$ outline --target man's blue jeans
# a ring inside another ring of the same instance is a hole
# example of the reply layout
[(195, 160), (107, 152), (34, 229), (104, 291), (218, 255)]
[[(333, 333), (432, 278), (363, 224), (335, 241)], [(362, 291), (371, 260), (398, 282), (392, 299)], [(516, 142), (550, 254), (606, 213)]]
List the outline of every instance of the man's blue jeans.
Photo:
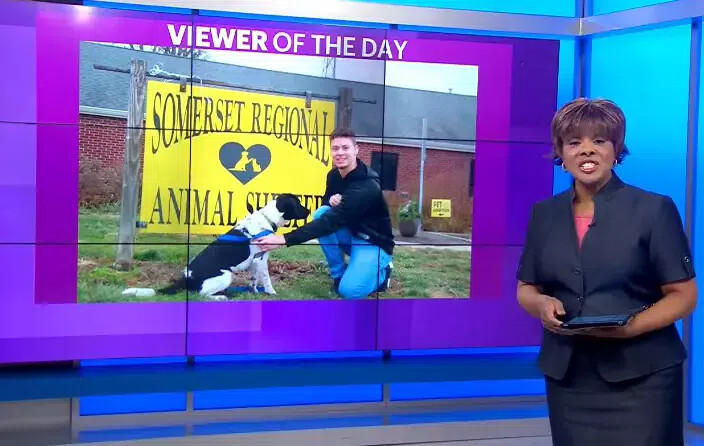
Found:
[[(330, 270), (330, 274), (333, 279), (341, 278), (338, 293), (345, 299), (362, 299), (375, 291), (386, 279), (386, 269), (393, 257), (382, 249), (358, 237), (353, 236), (348, 228), (341, 228), (336, 232), (318, 239)], [(332, 207), (324, 205), (314, 212), (313, 218), (317, 219)], [(345, 265), (344, 256), (349, 256), (349, 262)]]

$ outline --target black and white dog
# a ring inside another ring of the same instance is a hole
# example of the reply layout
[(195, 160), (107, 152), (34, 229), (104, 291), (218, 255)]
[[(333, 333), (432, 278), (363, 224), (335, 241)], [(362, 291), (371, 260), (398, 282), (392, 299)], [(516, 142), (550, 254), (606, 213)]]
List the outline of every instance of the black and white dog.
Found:
[[(268, 252), (263, 254), (257, 246), (249, 244), (252, 239), (276, 232), (277, 228), (286, 224), (291, 220), (308, 218), (310, 211), (302, 205), (297, 196), (290, 194), (281, 194), (261, 209), (247, 216), (229, 231), (210, 244), (190, 261), (184, 272), (184, 276), (156, 292), (162, 294), (174, 294), (184, 290), (192, 291), (213, 300), (224, 300), (228, 298), (221, 294), (231, 286), (234, 272), (249, 271), (251, 275), (250, 290), (256, 293), (258, 284), (262, 284), (266, 294), (276, 294), (272, 284), (268, 268)], [(121, 294), (143, 297), (153, 296), (155, 292), (152, 288), (128, 288)]]

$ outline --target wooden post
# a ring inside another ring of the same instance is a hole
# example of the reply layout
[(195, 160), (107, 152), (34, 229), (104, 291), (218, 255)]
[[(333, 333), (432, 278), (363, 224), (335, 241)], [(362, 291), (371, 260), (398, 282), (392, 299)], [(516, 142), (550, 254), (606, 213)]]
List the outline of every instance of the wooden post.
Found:
[(123, 179), (117, 250), (115, 266), (117, 269), (126, 270), (130, 268), (133, 260), (134, 244), (136, 238), (137, 204), (139, 184), (139, 171), (144, 130), (143, 125), (143, 119), (145, 111), (146, 77), (146, 61), (132, 59), (130, 72), (131, 76), (124, 158)]
[(339, 89), (339, 95), (340, 99), (339, 106), (340, 108), (338, 116), (338, 127), (351, 128), (352, 124), (353, 98), (353, 89), (344, 87)]

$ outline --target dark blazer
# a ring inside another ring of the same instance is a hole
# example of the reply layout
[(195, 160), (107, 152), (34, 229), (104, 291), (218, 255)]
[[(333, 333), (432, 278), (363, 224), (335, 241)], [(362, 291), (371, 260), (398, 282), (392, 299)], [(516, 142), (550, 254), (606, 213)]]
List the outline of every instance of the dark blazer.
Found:
[[(689, 246), (677, 208), (671, 198), (626, 185), (615, 174), (594, 198), (595, 211), (593, 221), (579, 249), (573, 213), (574, 188), (536, 204), (533, 208), (525, 245), (520, 261), (517, 276), (520, 281), (541, 287), (544, 294), (555, 297), (563, 303), (568, 318), (580, 315), (622, 314), (656, 302), (663, 297), (661, 285), (695, 278)], [(643, 376), (681, 362), (686, 358), (686, 353), (675, 326), (671, 326), (630, 339), (601, 339), (583, 336), (562, 336), (545, 330), (538, 360), (539, 366), (546, 376), (560, 380), (566, 373), (575, 342), (587, 343), (602, 377), (608, 381), (615, 382)]]

